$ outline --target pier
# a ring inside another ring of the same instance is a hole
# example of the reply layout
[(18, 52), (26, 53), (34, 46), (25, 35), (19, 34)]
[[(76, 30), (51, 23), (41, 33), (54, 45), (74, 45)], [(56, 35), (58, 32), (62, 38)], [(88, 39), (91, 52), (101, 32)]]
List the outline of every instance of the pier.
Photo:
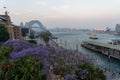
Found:
[(120, 45), (116, 45), (105, 43), (93, 41), (83, 41), (83, 44), (82, 42), (81, 46), (94, 51), (99, 52), (103, 54), (108, 56), (108, 58), (112, 57), (113, 58), (120, 60)]

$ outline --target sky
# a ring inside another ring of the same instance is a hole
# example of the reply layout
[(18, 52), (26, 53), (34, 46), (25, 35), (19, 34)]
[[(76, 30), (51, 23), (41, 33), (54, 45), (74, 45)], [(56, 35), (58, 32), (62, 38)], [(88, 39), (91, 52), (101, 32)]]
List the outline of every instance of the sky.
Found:
[[(7, 10), (8, 11), (13, 23), (19, 25), (20, 23), (21, 22), (26, 23), (24, 22), (28, 22), (32, 20), (38, 20), (47, 28), (53, 28), (58, 27), (62, 28), (66, 27), (71, 28), (80, 28), (97, 29), (105, 29), (106, 27), (115, 28), (116, 24), (119, 24), (120, 22), (120, 0), (0, 0), (0, 14), (5, 14), (3, 13)], [(6, 9), (3, 8), (5, 5)]]

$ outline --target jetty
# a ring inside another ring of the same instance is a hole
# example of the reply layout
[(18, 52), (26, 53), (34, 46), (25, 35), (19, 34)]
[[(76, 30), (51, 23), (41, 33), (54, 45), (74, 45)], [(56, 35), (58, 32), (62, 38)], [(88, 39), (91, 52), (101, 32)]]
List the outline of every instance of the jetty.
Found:
[(83, 41), (83, 44), (82, 42), (81, 46), (94, 51), (99, 52), (103, 54), (108, 56), (108, 58), (112, 57), (113, 58), (120, 60), (120, 45), (115, 45), (107, 43), (105, 43), (94, 41)]

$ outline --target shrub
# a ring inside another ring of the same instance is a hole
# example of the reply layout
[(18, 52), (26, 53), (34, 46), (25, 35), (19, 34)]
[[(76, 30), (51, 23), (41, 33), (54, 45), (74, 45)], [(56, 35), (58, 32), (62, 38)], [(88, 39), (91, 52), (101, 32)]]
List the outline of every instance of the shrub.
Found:
[(92, 64), (86, 63), (78, 66), (78, 70), (76, 70), (77, 79), (80, 80), (106, 80), (106, 78), (103, 72), (103, 71), (98, 68), (95, 68)]
[(9, 58), (10, 54), (11, 53), (13, 49), (9, 47), (4, 46), (0, 48), (0, 63), (8, 63), (9, 62)]
[(7, 66), (3, 68), (1, 68), (0, 73), (0, 79), (5, 80), (47, 80), (47, 76), (41, 71), (43, 66), (43, 64), (35, 57), (25, 57), (21, 58), (21, 59), (14, 62), (12, 62), (9, 64), (3, 66)]

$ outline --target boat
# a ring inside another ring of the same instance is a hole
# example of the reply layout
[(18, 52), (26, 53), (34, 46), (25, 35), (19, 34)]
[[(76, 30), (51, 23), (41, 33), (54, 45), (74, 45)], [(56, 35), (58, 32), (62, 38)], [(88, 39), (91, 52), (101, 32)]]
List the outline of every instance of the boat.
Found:
[(98, 39), (98, 37), (94, 34), (95, 35), (92, 35), (88, 38), (93, 39)]

